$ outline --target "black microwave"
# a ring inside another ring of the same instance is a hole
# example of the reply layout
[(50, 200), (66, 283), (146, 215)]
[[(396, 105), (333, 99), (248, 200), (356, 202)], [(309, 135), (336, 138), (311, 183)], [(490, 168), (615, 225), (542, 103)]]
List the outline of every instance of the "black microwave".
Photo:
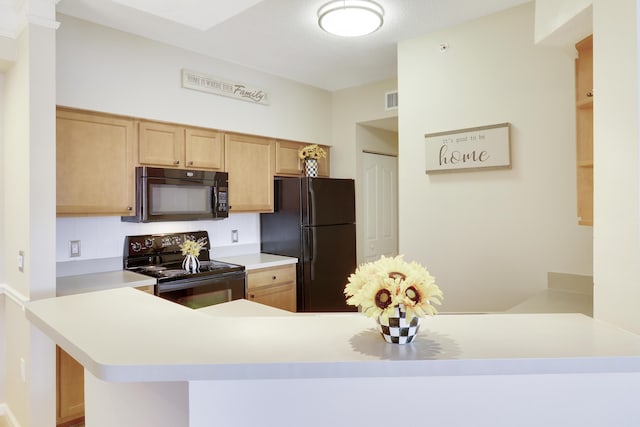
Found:
[(123, 216), (121, 220), (129, 222), (144, 222), (223, 219), (228, 217), (228, 173), (210, 171), (144, 167), (136, 167), (136, 211), (134, 216)]

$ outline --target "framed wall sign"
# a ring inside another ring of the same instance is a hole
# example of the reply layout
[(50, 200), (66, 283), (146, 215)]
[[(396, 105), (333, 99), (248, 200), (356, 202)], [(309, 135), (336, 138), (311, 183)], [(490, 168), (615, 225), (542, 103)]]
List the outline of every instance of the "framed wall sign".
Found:
[(243, 83), (234, 82), (194, 71), (185, 69), (181, 69), (181, 77), (182, 87), (185, 88), (214, 94), (263, 105), (267, 105), (269, 101), (267, 92), (259, 88), (249, 86)]
[(504, 123), (500, 124), (435, 133), (425, 134), (426, 152), (426, 173), (441, 172), (461, 170), (488, 168), (511, 168), (510, 147), (510, 123)]

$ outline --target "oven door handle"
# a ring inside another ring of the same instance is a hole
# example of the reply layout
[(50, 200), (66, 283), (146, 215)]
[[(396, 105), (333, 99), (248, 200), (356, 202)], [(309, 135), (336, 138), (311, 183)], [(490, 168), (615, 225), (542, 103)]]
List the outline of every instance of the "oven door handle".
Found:
[(213, 275), (207, 275), (200, 278), (189, 278), (179, 279), (175, 281), (163, 282), (159, 282), (157, 285), (158, 295), (169, 292), (209, 285), (213, 283), (225, 283), (228, 279), (243, 278), (244, 280), (245, 271), (234, 271), (236, 272), (231, 272)]

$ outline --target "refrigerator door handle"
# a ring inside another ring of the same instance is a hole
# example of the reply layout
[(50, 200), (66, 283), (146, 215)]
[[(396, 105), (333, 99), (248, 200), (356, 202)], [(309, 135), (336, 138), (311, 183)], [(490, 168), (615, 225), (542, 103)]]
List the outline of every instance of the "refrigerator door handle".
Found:
[(315, 195), (313, 189), (313, 188), (310, 184), (308, 188), (307, 209), (307, 216), (306, 220), (308, 225), (315, 224), (314, 211), (314, 207)]
[(307, 244), (307, 250), (308, 260), (310, 268), (310, 272), (311, 280), (314, 280), (315, 276), (314, 271), (314, 263), (315, 265), (314, 258), (315, 251), (314, 230), (311, 228), (306, 228), (306, 232), (307, 236), (306, 240)]

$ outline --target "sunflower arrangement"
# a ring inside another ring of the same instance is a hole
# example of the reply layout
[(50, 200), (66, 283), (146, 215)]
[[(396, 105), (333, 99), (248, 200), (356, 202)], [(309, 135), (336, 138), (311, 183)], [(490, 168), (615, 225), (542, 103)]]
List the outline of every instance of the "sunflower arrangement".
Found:
[(188, 239), (183, 242), (180, 246), (181, 251), (183, 256), (190, 255), (195, 257), (199, 256), (201, 250), (205, 247), (206, 243), (206, 239), (202, 238), (196, 241)]
[(306, 146), (302, 147), (298, 150), (298, 155), (300, 159), (318, 159), (326, 157), (326, 153), (324, 149), (320, 147), (316, 144)]
[(404, 305), (408, 319), (415, 316), (420, 317), (438, 314), (434, 305), (440, 305), (443, 294), (441, 290), (435, 283), (434, 277), (421, 265), (416, 262), (406, 262), (401, 255), (391, 258), (382, 256), (379, 260), (359, 266), (355, 273), (351, 274), (345, 287), (344, 293), (347, 297), (347, 304), (360, 307), (361, 311), (367, 316), (376, 318), (379, 316), (385, 319), (394, 312), (394, 308), (400, 304)]

